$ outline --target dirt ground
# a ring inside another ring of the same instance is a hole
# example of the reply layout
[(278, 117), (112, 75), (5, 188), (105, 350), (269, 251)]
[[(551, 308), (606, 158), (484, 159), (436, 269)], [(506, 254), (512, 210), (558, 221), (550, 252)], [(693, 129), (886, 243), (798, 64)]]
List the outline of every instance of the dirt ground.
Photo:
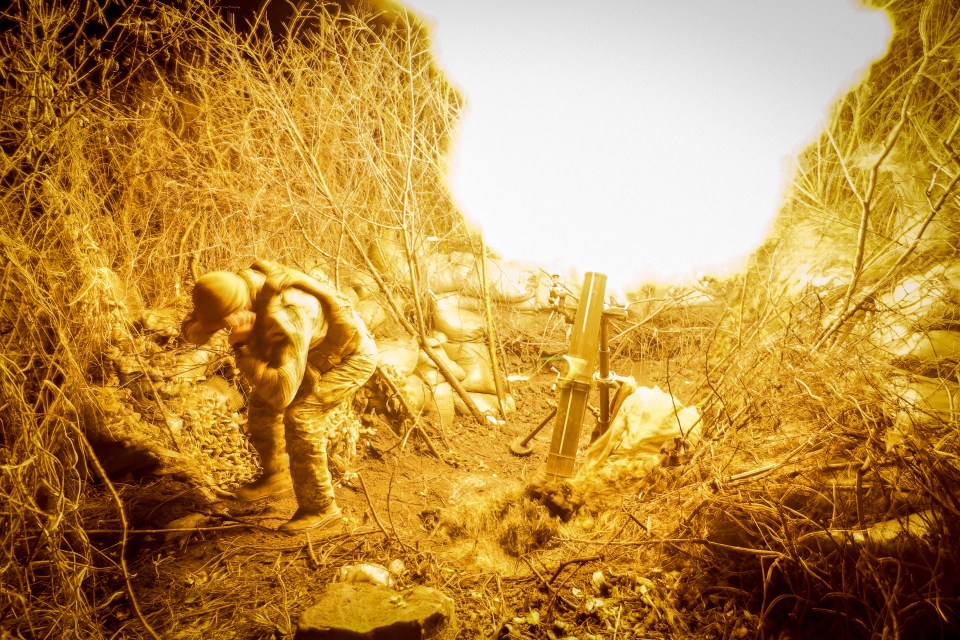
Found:
[[(228, 501), (219, 505), (251, 527), (212, 515), (196, 532), (167, 532), (142, 539), (134, 564), (141, 586), (142, 607), (168, 619), (170, 635), (189, 634), (191, 629), (213, 631), (221, 618), (239, 626), (234, 637), (283, 637), (289, 634), (299, 612), (310, 603), (311, 589), (332, 580), (341, 567), (359, 562), (372, 562), (386, 566), (399, 558), (407, 571), (397, 582), (401, 586), (423, 583), (445, 590), (455, 582), (462, 598), (462, 585), (476, 583), (458, 604), (461, 632), (457, 637), (487, 637), (501, 615), (504, 622), (528, 615), (517, 603), (500, 602), (494, 586), (502, 577), (497, 567), (464, 566), (461, 549), (453, 549), (448, 538), (432, 533), (443, 512), (483, 493), (530, 481), (544, 468), (552, 423), (529, 444), (535, 453), (522, 458), (510, 453), (509, 444), (529, 432), (546, 414), (550, 380), (543, 376), (531, 382), (513, 385), (521, 408), (504, 425), (480, 425), (461, 416), (449, 433), (427, 432), (447, 461), (438, 460), (415, 434), (403, 440), (383, 425), (363, 443), (356, 467), (357, 479), (337, 487), (337, 498), (344, 515), (344, 524), (307, 535), (290, 536), (272, 531), (297, 509), (292, 493), (246, 505)], [(181, 489), (173, 481), (161, 480), (132, 509), (133, 528), (158, 529), (193, 512), (192, 492), (176, 495)], [(498, 612), (483, 611), (496, 602)]]
[[(546, 341), (533, 351), (510, 353), (507, 368), (517, 408), (503, 424), (479, 424), (471, 416), (458, 416), (453, 426), (441, 432), (433, 422), (421, 423), (440, 460), (416, 430), (401, 438), (383, 421), (361, 436), (353, 472), (337, 477), (336, 497), (345, 517), (340, 524), (307, 534), (287, 535), (274, 530), (297, 509), (292, 493), (252, 503), (229, 501), (207, 504), (195, 489), (168, 476), (117, 486), (127, 506), (130, 530), (127, 545), (129, 571), (141, 611), (162, 638), (291, 638), (301, 612), (312, 604), (320, 586), (332, 582), (343, 567), (363, 562), (391, 567), (397, 590), (419, 584), (435, 587), (455, 599), (457, 618), (445, 631), (446, 638), (555, 638), (668, 637), (671, 627), (663, 614), (674, 609), (653, 603), (655, 584), (666, 595), (671, 574), (658, 567), (637, 568), (638, 552), (632, 546), (610, 547), (644, 532), (640, 522), (603, 522), (604, 514), (638, 498), (628, 487), (608, 504), (589, 505), (580, 512), (590, 514), (566, 524), (529, 496), (528, 488), (541, 486), (553, 425), (551, 420), (530, 443), (531, 455), (517, 456), (509, 445), (525, 436), (547, 416), (555, 396), (556, 371), (550, 369), (552, 350), (562, 344), (563, 328), (555, 323), (535, 328)], [(121, 637), (137, 637), (140, 627), (122, 585), (102, 585), (116, 590), (116, 614), (102, 623)], [(113, 561), (118, 549), (115, 520), (90, 534)], [(621, 357), (614, 365), (652, 378), (640, 384), (655, 384), (656, 362), (637, 364)], [(588, 414), (581, 435), (581, 447), (587, 446), (596, 419)]]

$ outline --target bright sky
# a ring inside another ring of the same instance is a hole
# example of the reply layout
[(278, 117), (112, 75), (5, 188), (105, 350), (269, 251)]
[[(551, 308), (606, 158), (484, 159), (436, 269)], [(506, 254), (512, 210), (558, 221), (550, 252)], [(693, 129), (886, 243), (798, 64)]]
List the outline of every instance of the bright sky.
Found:
[(761, 243), (778, 208), (794, 154), (817, 133), (830, 104), (863, 77), (871, 61), (884, 55), (892, 29), (883, 11), (869, 11), (850, 0), (486, 0), (406, 0), (430, 25), (434, 47), (445, 72), (466, 96), (467, 106), (451, 160), (450, 186), (463, 213), (482, 228), (487, 245), (510, 258), (537, 262), (556, 270), (600, 271), (623, 286), (650, 279), (681, 279), (698, 271), (722, 274)]

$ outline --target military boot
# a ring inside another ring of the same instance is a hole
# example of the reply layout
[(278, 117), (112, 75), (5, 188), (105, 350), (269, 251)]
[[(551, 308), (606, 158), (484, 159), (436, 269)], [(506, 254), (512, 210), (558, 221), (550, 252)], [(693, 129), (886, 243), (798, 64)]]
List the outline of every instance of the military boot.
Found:
[(289, 473), (284, 472), (262, 475), (258, 480), (239, 489), (236, 493), (236, 498), (241, 501), (249, 502), (281, 494), (292, 490), (293, 486)]
[(307, 510), (300, 507), (289, 521), (279, 526), (278, 530), (286, 533), (293, 534), (301, 532), (325, 527), (334, 524), (340, 520), (343, 515), (337, 504), (333, 503), (324, 510), (318, 511)]

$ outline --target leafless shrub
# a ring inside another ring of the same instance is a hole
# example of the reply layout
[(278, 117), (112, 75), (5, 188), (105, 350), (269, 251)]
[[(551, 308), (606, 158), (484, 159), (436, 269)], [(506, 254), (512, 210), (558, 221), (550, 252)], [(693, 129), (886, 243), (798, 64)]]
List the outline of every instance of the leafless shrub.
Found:
[[(365, 18), (323, 7), (296, 15), (285, 34), (268, 34), (260, 23), (247, 35), (234, 30), (206, 3), (105, 5), (92, 1), (75, 3), (14, 2), (2, 13), (0, 135), (3, 157), (0, 236), (4, 249), (0, 323), (0, 397), (0, 491), (3, 501), (0, 609), (5, 627), (35, 637), (90, 635), (105, 626), (99, 617), (125, 583), (130, 605), (139, 613), (122, 554), (104, 553), (89, 542), (77, 510), (97, 478), (112, 488), (88, 450), (81, 417), (98, 406), (89, 389), (107, 344), (131, 340), (136, 312), (118, 292), (118, 282), (150, 308), (181, 305), (193, 270), (240, 267), (264, 255), (306, 267), (319, 263), (339, 278), (341, 268), (363, 269), (366, 249), (384, 229), (401, 231), (412, 244), (453, 232), (458, 224), (442, 182), (443, 155), (460, 103), (427, 54), (425, 35), (402, 18), (372, 30)], [(120, 499), (115, 505), (127, 530)]]

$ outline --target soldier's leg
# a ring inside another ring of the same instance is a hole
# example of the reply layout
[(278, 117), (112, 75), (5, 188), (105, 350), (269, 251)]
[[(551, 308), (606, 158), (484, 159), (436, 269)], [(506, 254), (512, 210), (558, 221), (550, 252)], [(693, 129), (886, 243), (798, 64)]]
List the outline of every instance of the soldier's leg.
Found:
[(293, 532), (313, 528), (334, 522), (339, 518), (340, 512), (336, 504), (331, 474), (328, 467), (327, 446), (332, 427), (329, 416), (330, 408), (312, 393), (298, 399), (287, 409), (284, 420), (286, 441), (290, 462), (290, 474), (299, 509), (291, 520), (280, 527), (282, 531)]
[(262, 475), (258, 480), (240, 489), (237, 493), (237, 498), (246, 501), (255, 500), (284, 492), (291, 488), (289, 476), (289, 460), (284, 440), (283, 412), (269, 405), (254, 394), (251, 398), (248, 413), (248, 427), (250, 443), (260, 456), (262, 468)]
[(376, 343), (366, 334), (357, 351), (332, 369), (323, 373), (311, 392), (297, 398), (287, 410), (284, 419), (286, 444), (290, 459), (290, 469), (299, 508), (293, 519), (279, 528), (291, 532), (325, 525), (339, 518), (339, 509), (336, 505), (331, 475), (328, 467), (327, 444), (335, 426), (331, 421), (331, 411), (358, 390), (371, 376), (377, 365)]

